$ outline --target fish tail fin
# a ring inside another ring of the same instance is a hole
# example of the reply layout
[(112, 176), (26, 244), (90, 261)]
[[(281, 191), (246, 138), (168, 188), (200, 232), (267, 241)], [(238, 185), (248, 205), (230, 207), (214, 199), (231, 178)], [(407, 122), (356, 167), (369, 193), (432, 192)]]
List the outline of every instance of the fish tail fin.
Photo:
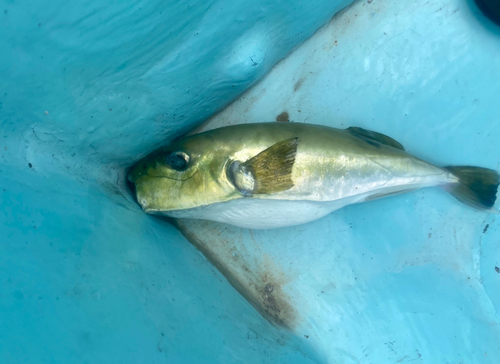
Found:
[(499, 191), (500, 179), (499, 173), (493, 170), (484, 168), (468, 166), (452, 166), (445, 168), (459, 179), (458, 183), (449, 186), (449, 192), (457, 199), (461, 202), (474, 208), (481, 210), (487, 210), (499, 213), (495, 208), (495, 203), (497, 199)]

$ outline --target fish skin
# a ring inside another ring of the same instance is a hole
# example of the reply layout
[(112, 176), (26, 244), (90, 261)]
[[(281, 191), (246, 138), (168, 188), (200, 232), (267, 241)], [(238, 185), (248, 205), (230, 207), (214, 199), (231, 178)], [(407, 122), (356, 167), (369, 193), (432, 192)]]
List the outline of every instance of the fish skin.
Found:
[[(458, 178), (447, 170), (433, 165), (411, 155), (403, 150), (375, 141), (359, 137), (348, 129), (338, 129), (319, 125), (292, 123), (259, 123), (235, 125), (212, 130), (180, 139), (146, 157), (135, 165), (129, 175), (129, 180), (135, 184), (137, 200), (145, 212), (172, 216), (220, 220), (220, 216), (211, 216), (209, 206), (242, 199), (251, 199), (257, 204), (270, 200), (294, 201), (327, 203), (331, 211), (350, 204), (425, 187), (458, 184)], [(293, 186), (282, 191), (271, 193), (254, 194), (249, 197), (240, 192), (227, 176), (228, 166), (234, 161), (245, 162), (278, 143), (291, 138), (299, 139), (291, 175)], [(190, 156), (189, 167), (183, 171), (175, 171), (166, 164), (166, 156), (175, 151), (183, 151)], [(235, 225), (256, 228), (260, 227), (238, 221), (233, 222), (230, 217), (224, 217), (224, 221)], [(224, 205), (217, 205), (218, 214), (224, 210)], [(289, 211), (282, 211), (286, 214), (293, 214), (292, 203)], [(240, 219), (252, 219), (252, 215)], [(197, 215), (196, 210), (202, 211)]]

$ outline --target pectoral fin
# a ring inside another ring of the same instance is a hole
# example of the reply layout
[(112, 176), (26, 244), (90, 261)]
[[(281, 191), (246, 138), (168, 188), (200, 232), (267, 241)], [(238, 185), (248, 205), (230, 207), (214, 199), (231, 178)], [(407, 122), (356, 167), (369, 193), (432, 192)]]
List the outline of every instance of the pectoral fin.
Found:
[(255, 194), (267, 194), (279, 192), (287, 190), (293, 187), (292, 170), (295, 160), (299, 138), (292, 138), (275, 144), (253, 157), (242, 163), (236, 161), (231, 164), (228, 169), (228, 178), (243, 195), (248, 196)]
[(394, 148), (399, 149), (405, 151), (404, 147), (398, 142), (390, 137), (383, 134), (368, 130), (358, 127), (350, 127), (346, 129), (353, 135), (368, 142), (369, 144), (376, 145), (375, 143), (383, 144)]

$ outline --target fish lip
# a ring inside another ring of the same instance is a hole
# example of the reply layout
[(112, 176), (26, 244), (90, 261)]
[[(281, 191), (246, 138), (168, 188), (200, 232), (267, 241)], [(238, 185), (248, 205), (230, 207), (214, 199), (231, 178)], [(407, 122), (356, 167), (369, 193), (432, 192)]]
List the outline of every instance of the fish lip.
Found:
[(164, 210), (152, 208), (142, 208), (143, 212), (144, 212), (148, 214), (157, 215), (161, 215), (168, 216), (168, 215), (164, 213), (168, 213), (168, 211), (173, 211), (171, 210)]

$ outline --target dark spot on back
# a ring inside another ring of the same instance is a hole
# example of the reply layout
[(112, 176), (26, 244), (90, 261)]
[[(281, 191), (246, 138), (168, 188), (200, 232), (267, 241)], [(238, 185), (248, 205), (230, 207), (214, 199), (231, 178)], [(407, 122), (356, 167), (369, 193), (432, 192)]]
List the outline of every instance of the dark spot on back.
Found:
[(281, 122), (288, 122), (289, 120), (289, 116), (287, 112), (285, 111), (283, 112), (276, 117), (276, 121)]
[(32, 168), (32, 163), (28, 163), (29, 168)]

